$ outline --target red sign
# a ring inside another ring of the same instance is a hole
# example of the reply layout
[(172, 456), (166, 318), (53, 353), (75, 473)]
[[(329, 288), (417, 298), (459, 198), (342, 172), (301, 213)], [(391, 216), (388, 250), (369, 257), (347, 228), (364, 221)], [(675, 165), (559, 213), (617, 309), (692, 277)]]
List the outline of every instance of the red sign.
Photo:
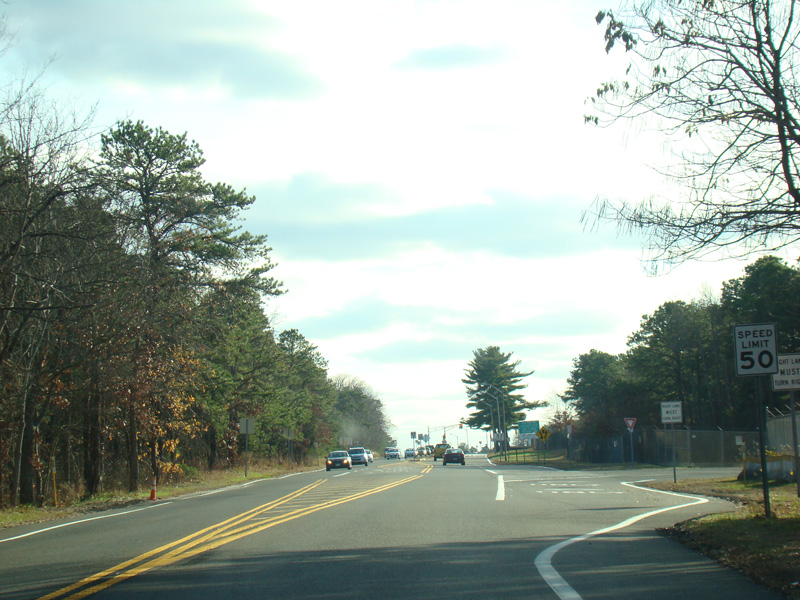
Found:
[(633, 431), (636, 423), (637, 422), (637, 418), (624, 418), (624, 420), (626, 424), (629, 431)]

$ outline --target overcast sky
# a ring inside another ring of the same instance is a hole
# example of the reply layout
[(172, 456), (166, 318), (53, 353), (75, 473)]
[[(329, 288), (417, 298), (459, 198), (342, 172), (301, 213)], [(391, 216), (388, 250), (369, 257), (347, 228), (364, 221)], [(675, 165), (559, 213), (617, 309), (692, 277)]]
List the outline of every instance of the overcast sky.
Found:
[[(579, 219), (598, 196), (639, 201), (664, 185), (652, 170), (670, 151), (661, 138), (637, 125), (598, 129), (584, 125), (585, 102), (601, 81), (625, 67), (625, 56), (604, 54), (601, 28), (593, 20), (599, 8), (613, 8), (614, 0), (338, 0), (207, 1), (203, 0), (14, 0), (1, 6), (17, 42), (0, 62), (6, 78), (39, 68), (52, 58), (43, 80), (54, 99), (83, 108), (96, 104), (99, 130), (127, 117), (196, 140), (206, 155), (205, 177), (245, 189), (258, 198), (243, 224), (251, 233), (267, 233), (287, 295), (269, 302), (266, 309), (277, 329), (298, 328), (328, 359), (330, 375), (344, 373), (362, 379), (383, 400), (403, 448), (411, 431), (430, 431), (433, 438), (468, 414), (462, 378), (475, 349), (496, 345), (535, 373), (527, 379), (529, 400), (550, 400), (563, 391), (575, 357), (594, 348), (618, 354), (642, 318), (667, 300), (696, 300), (706, 288), (717, 294), (723, 281), (742, 275), (741, 262), (690, 263), (656, 279), (645, 273), (641, 240), (617, 236), (612, 228), (587, 233)], [(548, 411), (538, 410), (529, 417), (546, 420)]]

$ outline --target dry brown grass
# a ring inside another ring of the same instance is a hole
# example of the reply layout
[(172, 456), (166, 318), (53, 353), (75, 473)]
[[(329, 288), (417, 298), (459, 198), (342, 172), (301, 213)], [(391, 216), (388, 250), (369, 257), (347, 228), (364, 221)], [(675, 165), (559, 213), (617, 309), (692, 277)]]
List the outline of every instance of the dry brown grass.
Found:
[(669, 482), (654, 482), (646, 484), (653, 488), (723, 498), (733, 501), (737, 507), (733, 512), (706, 516), (680, 523), (661, 532), (743, 573), (754, 581), (781, 592), (788, 598), (800, 599), (800, 501), (795, 483), (783, 484), (771, 482), (770, 489), (771, 518), (765, 517), (763, 489), (759, 483), (709, 479), (680, 481), (676, 484)]
[[(23, 524), (41, 522), (127, 506), (149, 501), (151, 490), (150, 486), (142, 486), (140, 491), (133, 493), (117, 490), (113, 490), (89, 499), (71, 501), (56, 507), (52, 506), (36, 507), (22, 506), (0, 511), (0, 528), (10, 527)], [(244, 467), (240, 467), (203, 472), (193, 479), (161, 486), (157, 490), (157, 499), (163, 499), (240, 484), (246, 481), (276, 477), (292, 472), (318, 468), (314, 465), (308, 467), (296, 466), (290, 467), (284, 464), (262, 461), (248, 466), (248, 476), (244, 477)], [(71, 496), (64, 494), (62, 498)]]

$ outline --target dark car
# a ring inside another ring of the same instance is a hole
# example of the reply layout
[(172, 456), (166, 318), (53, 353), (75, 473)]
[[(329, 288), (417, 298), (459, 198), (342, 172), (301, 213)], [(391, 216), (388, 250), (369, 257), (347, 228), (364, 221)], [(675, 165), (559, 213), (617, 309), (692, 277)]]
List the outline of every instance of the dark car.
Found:
[(369, 463), (369, 459), (367, 454), (365, 448), (361, 447), (352, 447), (354, 448), (349, 448), (347, 452), (350, 456), (353, 464), (362, 464), (368, 467)]
[(348, 451), (341, 451), (331, 451), (326, 460), (326, 470), (329, 471), (333, 468), (345, 468), (352, 469), (352, 461)]
[(463, 451), (459, 448), (450, 448), (445, 451), (442, 457), (442, 461), (443, 465), (450, 463), (460, 463), (461, 465), (465, 465), (465, 456)]

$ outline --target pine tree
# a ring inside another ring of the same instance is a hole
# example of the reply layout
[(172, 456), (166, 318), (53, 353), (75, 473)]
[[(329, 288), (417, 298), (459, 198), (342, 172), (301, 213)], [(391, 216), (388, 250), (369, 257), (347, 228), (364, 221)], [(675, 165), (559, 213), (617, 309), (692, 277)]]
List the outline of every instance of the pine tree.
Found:
[(470, 427), (488, 428), (494, 433), (502, 433), (502, 439), (508, 440), (508, 429), (526, 418), (524, 411), (548, 405), (545, 401), (528, 401), (518, 392), (528, 386), (520, 382), (535, 371), (523, 372), (518, 370), (521, 360), (511, 361), (512, 353), (503, 353), (497, 345), (473, 350), (473, 360), (469, 362), (465, 378), (461, 380), (466, 386), (467, 395), (470, 399), (466, 406), (474, 411), (465, 422)]

